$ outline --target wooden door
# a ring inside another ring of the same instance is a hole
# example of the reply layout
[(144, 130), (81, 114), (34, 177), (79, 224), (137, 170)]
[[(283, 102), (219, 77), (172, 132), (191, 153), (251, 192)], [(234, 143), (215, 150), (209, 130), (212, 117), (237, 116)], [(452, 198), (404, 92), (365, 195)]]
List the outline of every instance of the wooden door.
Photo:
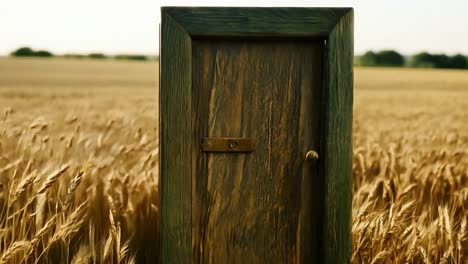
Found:
[[(323, 180), (319, 178), (317, 162), (305, 160), (306, 151), (313, 150), (319, 151), (320, 100), (323, 80), (323, 41), (298, 39), (193, 39), (192, 44), (192, 184), (192, 257), (193, 263), (303, 263), (320, 262), (319, 256), (321, 235), (320, 231), (323, 224)], [(200, 146), (202, 138), (238, 137), (251, 139), (254, 143), (254, 150), (248, 153), (236, 152), (204, 152)]]

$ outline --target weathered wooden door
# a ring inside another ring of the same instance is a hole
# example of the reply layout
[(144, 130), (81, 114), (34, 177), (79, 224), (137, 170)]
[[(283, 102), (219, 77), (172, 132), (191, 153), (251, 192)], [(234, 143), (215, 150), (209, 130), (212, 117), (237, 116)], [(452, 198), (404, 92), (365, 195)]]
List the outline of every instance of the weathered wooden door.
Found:
[[(305, 159), (306, 153), (311, 150), (319, 151), (321, 95), (323, 81), (323, 40), (299, 39), (256, 39), (241, 38), (237, 39), (192, 39), (192, 127), (193, 131), (192, 150), (192, 263), (310, 263), (319, 260), (319, 249), (322, 225), (323, 183), (318, 176), (318, 162)], [(243, 140), (249, 142), (244, 150), (249, 152), (221, 152), (224, 148), (229, 151), (228, 141), (235, 144), (242, 144)], [(215, 140), (216, 147), (202, 149), (202, 140)]]
[(352, 144), (353, 59), (353, 10), (348, 8), (280, 8), (186, 7), (163, 7), (161, 11), (160, 90), (160, 259), (162, 263), (349, 263), (351, 258)]

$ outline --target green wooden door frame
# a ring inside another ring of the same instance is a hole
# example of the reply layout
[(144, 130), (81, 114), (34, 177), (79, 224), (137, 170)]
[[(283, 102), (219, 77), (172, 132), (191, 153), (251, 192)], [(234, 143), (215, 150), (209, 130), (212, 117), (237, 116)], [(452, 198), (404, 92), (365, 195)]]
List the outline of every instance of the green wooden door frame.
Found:
[(191, 113), (192, 87), (192, 38), (201, 37), (271, 37), (278, 38), (311, 37), (325, 40), (324, 72), (321, 111), (322, 115), (319, 172), (320, 177), (324, 177), (325, 187), (322, 242), (324, 263), (349, 263), (351, 251), (352, 164), (353, 57), (353, 8), (269, 8), (161, 7), (160, 91), (160, 233), (160, 263), (190, 263), (192, 259), (191, 215), (192, 161), (191, 139), (192, 127)]

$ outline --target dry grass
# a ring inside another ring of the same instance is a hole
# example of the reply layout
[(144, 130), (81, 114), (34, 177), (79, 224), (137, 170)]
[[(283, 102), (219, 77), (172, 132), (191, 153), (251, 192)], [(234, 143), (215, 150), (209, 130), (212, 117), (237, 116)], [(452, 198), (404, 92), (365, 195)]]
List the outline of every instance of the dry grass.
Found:
[(24, 59), (18, 60), (0, 59), (0, 156), (0, 181), (2, 190), (0, 198), (0, 263), (111, 263), (153, 263), (158, 247), (158, 223), (157, 162), (158, 156), (156, 94), (155, 90), (157, 66), (148, 63), (126, 62), (81, 61)]
[(353, 263), (468, 263), (468, 234), (466, 228), (468, 213), (468, 71), (456, 71), (377, 69), (357, 69), (356, 74), (353, 177), (354, 185), (353, 210)]
[[(158, 246), (158, 208), (157, 177), (158, 159), (156, 91), (157, 66), (146, 62), (121, 62), (49, 60), (22, 60), (0, 59), (0, 189), (0, 263), (154, 263)], [(468, 255), (468, 73), (461, 71), (370, 69), (356, 69), (354, 140), (353, 263), (467, 263)]]

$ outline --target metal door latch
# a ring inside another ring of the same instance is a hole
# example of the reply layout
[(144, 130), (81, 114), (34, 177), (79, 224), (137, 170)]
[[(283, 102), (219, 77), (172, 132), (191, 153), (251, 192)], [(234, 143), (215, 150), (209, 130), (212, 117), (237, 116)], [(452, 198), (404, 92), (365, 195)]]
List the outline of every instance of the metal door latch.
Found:
[(252, 139), (248, 138), (223, 137), (221, 138), (206, 138), (202, 139), (201, 145), (202, 151), (207, 152), (250, 152), (254, 151), (254, 143)]

